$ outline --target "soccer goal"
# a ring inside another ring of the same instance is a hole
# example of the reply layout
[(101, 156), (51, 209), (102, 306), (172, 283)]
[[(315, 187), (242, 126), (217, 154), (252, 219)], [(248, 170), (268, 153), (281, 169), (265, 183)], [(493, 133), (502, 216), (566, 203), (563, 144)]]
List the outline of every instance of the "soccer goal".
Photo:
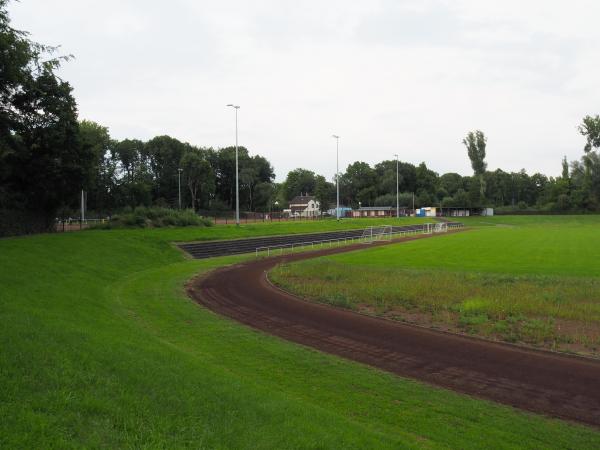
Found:
[(388, 225), (384, 225), (382, 226), (375, 226), (367, 227), (363, 232), (361, 239), (361, 243), (372, 243), (378, 241), (392, 241), (392, 226)]
[(444, 222), (441, 222), (437, 223), (427, 223), (423, 225), (423, 233), (426, 234), (440, 233), (447, 232), (448, 228), (448, 224)]

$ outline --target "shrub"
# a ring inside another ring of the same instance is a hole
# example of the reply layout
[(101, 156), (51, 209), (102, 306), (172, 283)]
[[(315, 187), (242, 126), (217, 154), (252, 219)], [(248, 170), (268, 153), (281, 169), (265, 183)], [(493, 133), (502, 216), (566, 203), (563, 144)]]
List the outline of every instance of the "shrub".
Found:
[(97, 228), (151, 228), (163, 227), (208, 226), (212, 226), (212, 221), (198, 216), (192, 209), (181, 210), (158, 207), (145, 207), (141, 206), (134, 209), (127, 209), (116, 215), (114, 215), (108, 223), (94, 227)]

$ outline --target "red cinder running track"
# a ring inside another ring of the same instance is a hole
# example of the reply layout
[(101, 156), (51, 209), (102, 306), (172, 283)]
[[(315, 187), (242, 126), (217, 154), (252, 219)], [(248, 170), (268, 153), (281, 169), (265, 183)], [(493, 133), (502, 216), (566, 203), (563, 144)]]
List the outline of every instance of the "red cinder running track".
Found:
[(295, 261), (365, 247), (360, 245), (251, 261), (217, 270), (204, 277), (193, 280), (188, 286), (188, 294), (201, 304), (215, 312), (267, 333), (329, 353), (376, 367), (402, 376), (531, 411), (600, 427), (600, 361), (533, 350), (456, 335), (365, 316), (349, 311), (304, 301), (272, 286), (266, 276), (268, 270), (284, 261)]

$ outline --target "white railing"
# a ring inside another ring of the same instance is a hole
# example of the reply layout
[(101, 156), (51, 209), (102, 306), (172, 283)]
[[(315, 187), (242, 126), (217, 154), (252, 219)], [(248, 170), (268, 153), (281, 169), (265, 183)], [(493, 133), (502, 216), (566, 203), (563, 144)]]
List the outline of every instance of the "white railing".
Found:
[[(373, 235), (362, 235), (321, 240), (309, 241), (285, 244), (279, 244), (268, 246), (256, 247), (256, 256), (258, 257), (260, 252), (265, 252), (268, 257), (272, 251), (274, 254), (278, 249), (282, 256), (287, 248), (292, 254), (296, 248), (302, 247), (306, 247), (311, 249), (347, 245), (360, 242), (374, 242)], [(424, 223), (421, 227), (417, 226), (411, 229), (394, 231), (390, 233), (392, 239), (397, 239), (411, 235), (422, 234), (431, 234), (434, 223)], [(455, 229), (464, 227), (463, 223), (447, 223), (447, 229)]]

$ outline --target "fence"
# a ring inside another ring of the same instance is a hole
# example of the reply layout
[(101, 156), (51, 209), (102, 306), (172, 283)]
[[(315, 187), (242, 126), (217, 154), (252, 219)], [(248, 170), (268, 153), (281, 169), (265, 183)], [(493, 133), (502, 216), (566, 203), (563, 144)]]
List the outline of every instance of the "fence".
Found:
[[(292, 254), (296, 248), (306, 248), (312, 250), (321, 248), (355, 244), (356, 243), (371, 243), (381, 239), (374, 239), (372, 233), (364, 233), (360, 236), (353, 236), (313, 241), (309, 241), (287, 244), (281, 244), (257, 247), (255, 251), (256, 258), (262, 253), (266, 253), (266, 256), (270, 256), (271, 252), (275, 253), (278, 249), (281, 255), (285, 254), (287, 249)], [(390, 239), (385, 240), (399, 239), (410, 235), (423, 234), (431, 234), (433, 229), (440, 223), (427, 223), (420, 226), (415, 226), (409, 229), (393, 231), (389, 233)], [(457, 229), (465, 226), (461, 223), (444, 223), (445, 227), (439, 228), (437, 232), (445, 232), (451, 229)]]
[(58, 232), (64, 232), (77, 231), (89, 228), (91, 226), (100, 223), (104, 223), (109, 221), (109, 218), (103, 219), (86, 219), (82, 221), (81, 219), (70, 219), (58, 220), (55, 223), (55, 230)]

